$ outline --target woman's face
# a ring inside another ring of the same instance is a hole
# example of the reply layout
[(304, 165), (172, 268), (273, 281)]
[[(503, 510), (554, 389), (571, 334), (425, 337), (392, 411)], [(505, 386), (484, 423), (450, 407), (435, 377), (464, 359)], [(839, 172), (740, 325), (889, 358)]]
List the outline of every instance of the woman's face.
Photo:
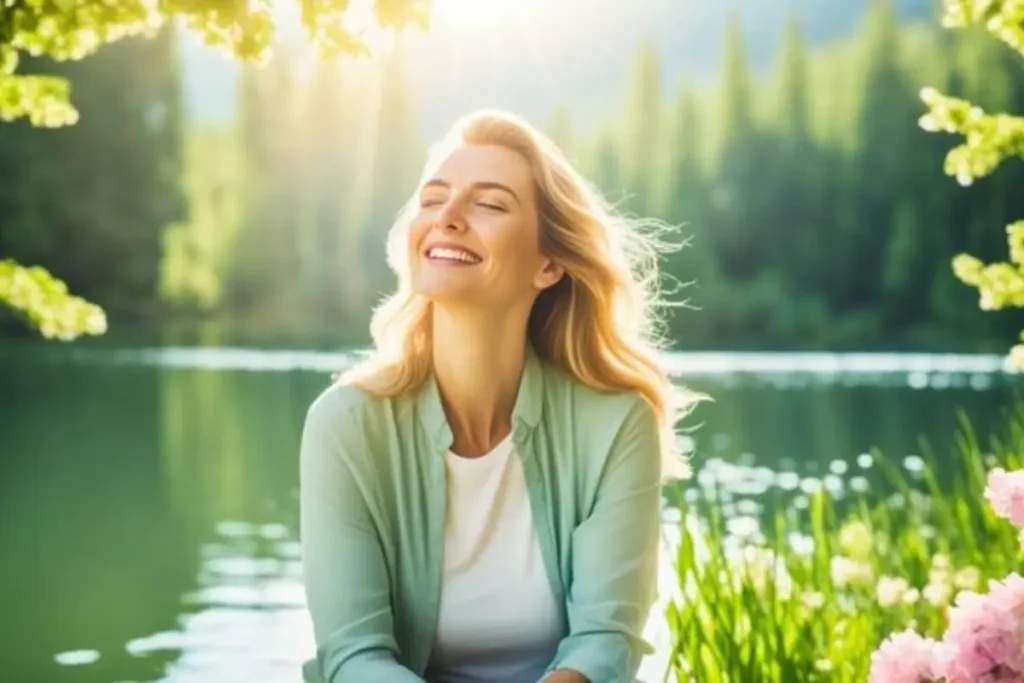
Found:
[(562, 271), (540, 253), (537, 200), (531, 171), (525, 159), (512, 150), (500, 146), (480, 145), (461, 147), (448, 156), (421, 189), (418, 212), (410, 225), (408, 236), (411, 279), (414, 291), (437, 303), (511, 307), (521, 303), (531, 305), (539, 291), (557, 282)]

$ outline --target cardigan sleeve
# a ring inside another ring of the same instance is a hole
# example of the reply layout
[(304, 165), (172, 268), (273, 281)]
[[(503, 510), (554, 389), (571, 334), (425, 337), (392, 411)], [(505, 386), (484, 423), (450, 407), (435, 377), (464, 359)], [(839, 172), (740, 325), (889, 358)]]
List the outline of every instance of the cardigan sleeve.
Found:
[(346, 444), (353, 439), (352, 416), (322, 396), (308, 411), (303, 429), (300, 451), (300, 527), (305, 593), (313, 624), (319, 673), (325, 683), (363, 683), (367, 681), (387, 681), (391, 683), (424, 683), (421, 678), (398, 662), (398, 647), (394, 637), (389, 584), (382, 547), (373, 524), (365, 495), (353, 473)]
[(638, 397), (622, 424), (614, 441), (597, 488), (596, 499), (588, 516), (577, 526), (572, 535), (571, 577), (567, 597), (569, 633), (561, 642), (547, 673), (560, 669), (572, 669), (582, 674), (592, 683), (623, 683), (634, 680), (643, 656), (653, 653), (654, 649), (643, 637), (643, 630), (656, 597), (660, 529), (661, 473), (660, 433), (654, 411), (644, 400)]

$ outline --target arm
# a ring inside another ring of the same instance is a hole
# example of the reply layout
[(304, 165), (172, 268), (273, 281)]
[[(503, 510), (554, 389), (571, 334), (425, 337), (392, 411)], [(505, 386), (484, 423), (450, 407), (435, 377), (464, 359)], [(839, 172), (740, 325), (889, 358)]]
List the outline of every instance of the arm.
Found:
[(393, 634), (389, 581), (379, 540), (372, 523), (364, 495), (350, 467), (342, 436), (353, 433), (350, 418), (322, 398), (314, 404), (307, 415), (303, 431), (300, 458), (300, 522), (305, 591), (314, 629), (319, 666), (325, 683), (362, 683), (366, 681), (386, 681), (390, 683), (423, 683), (422, 679), (395, 661), (398, 650)]
[[(659, 428), (653, 410), (639, 398), (627, 416), (616, 438), (598, 486), (595, 504), (590, 514), (572, 533), (572, 574), (567, 601), (569, 635), (561, 642), (545, 683), (623, 683), (634, 680), (643, 656), (654, 650), (643, 638), (643, 630), (655, 600), (660, 526), (661, 457)], [(569, 673), (577, 673), (581, 678), (569, 678)]]

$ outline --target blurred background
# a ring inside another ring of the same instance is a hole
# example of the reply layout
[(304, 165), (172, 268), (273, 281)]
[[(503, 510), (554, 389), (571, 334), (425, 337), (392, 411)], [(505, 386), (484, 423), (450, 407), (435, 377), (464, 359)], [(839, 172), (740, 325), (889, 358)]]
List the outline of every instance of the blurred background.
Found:
[[(956, 139), (920, 130), (922, 86), (967, 96), (990, 111), (1024, 111), (1024, 69), (1018, 55), (983, 32), (943, 30), (932, 0), (566, 0), (555, 3), (532, 0), (435, 1), (431, 30), (380, 36), (370, 57), (324, 60), (306, 47), (297, 18), (282, 7), (280, 45), (264, 67), (239, 63), (172, 26), (153, 39), (123, 40), (78, 63), (32, 62), (32, 68), (68, 76), (81, 121), (63, 129), (34, 128), (24, 121), (0, 123), (0, 256), (44, 266), (107, 311), (109, 332), (70, 343), (48, 342), (0, 308), (0, 678), (15, 683), (300, 681), (299, 663), (313, 651), (302, 595), (296, 528), (298, 436), (308, 403), (368, 340), (369, 313), (394, 282), (384, 260), (384, 234), (416, 182), (427, 148), (456, 117), (480, 107), (508, 108), (542, 127), (592, 181), (625, 210), (680, 225), (672, 239), (689, 245), (665, 257), (666, 294), (685, 305), (665, 311), (674, 374), (716, 398), (690, 419), (697, 469), (727, 474), (726, 517), (742, 536), (771, 504), (806, 509), (808, 495), (824, 487), (837, 496), (885, 487), (873, 464), (875, 447), (914, 471), (928, 442), (945, 458), (962, 419), (984, 434), (999, 424), (1020, 383), (1002, 358), (1021, 325), (1019, 315), (978, 311), (978, 292), (956, 280), (949, 263), (962, 250), (993, 261), (1006, 255), (1005, 224), (1024, 215), (1024, 166), (1015, 163), (965, 189), (943, 173), (943, 158)], [(700, 477), (680, 488), (699, 493)]]

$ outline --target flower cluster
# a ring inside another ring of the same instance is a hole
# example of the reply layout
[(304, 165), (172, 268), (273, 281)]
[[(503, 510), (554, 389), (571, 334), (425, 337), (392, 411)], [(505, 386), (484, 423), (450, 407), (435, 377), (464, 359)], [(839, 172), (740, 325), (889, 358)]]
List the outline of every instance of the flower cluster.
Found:
[[(941, 641), (925, 638), (911, 630), (891, 635), (872, 656), (870, 683), (1024, 683), (1024, 578), (1014, 572), (1001, 581), (990, 581), (988, 594), (965, 591), (959, 594), (949, 612), (949, 626)], [(1024, 469), (1008, 473), (1000, 468), (990, 472), (985, 496), (997, 515), (1024, 529)]]
[(1017, 527), (1022, 529), (1021, 536), (1022, 545), (1024, 545), (1024, 470), (1008, 473), (998, 467), (990, 473), (988, 487), (985, 492), (985, 496), (996, 514), (1008, 520)]

